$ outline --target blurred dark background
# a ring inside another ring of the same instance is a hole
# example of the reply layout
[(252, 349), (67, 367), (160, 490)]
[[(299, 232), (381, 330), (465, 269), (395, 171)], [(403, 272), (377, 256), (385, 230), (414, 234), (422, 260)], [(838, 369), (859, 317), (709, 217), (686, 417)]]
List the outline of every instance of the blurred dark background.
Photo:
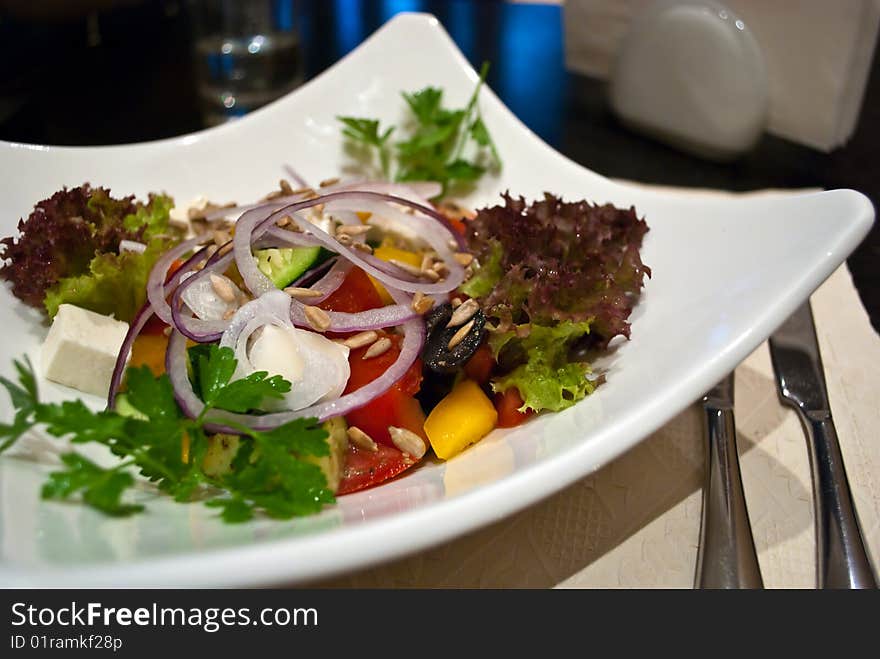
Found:
[[(488, 83), (515, 114), (543, 139), (569, 157), (606, 176), (671, 185), (713, 187), (740, 191), (773, 187), (850, 187), (866, 193), (876, 206), (880, 197), (880, 82), (876, 51), (857, 131), (846, 146), (826, 154), (767, 135), (752, 152), (732, 163), (721, 164), (704, 161), (647, 139), (622, 127), (608, 110), (603, 82), (565, 71), (562, 9), (558, 4), (529, 4), (484, 0), (299, 0), (292, 5), (279, 1), (279, 20), (295, 28), (301, 40), (302, 71), (306, 79), (319, 73), (348, 52), (399, 11), (427, 11), (437, 16), (475, 68), (487, 59), (492, 63)], [(196, 68), (193, 53), (193, 11), (186, 0), (0, 0), (0, 140), (63, 145), (113, 144), (157, 139), (199, 130), (206, 125), (196, 87)], [(870, 235), (847, 262), (875, 328), (880, 330), (880, 230), (876, 223)]]

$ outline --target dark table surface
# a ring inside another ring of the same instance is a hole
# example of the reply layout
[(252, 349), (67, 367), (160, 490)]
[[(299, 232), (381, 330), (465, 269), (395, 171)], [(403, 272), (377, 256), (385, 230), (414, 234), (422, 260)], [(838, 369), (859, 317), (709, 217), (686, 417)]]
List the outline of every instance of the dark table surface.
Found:
[[(488, 82), (504, 102), (535, 132), (569, 158), (607, 176), (672, 185), (710, 187), (741, 191), (771, 187), (851, 187), (868, 195), (876, 206), (880, 196), (880, 73), (876, 52), (857, 132), (844, 147), (825, 154), (767, 135), (751, 153), (733, 163), (717, 164), (694, 158), (622, 128), (607, 108), (604, 83), (565, 71), (562, 8), (552, 4), (525, 5), (484, 0), (300, 0), (292, 17), (302, 39), (305, 76), (312, 77), (343, 56), (392, 15), (405, 9), (435, 13), (475, 67), (485, 60), (493, 62)], [(188, 3), (178, 0), (145, 0), (27, 3), (16, 0), (0, 0), (0, 54), (5, 65), (0, 70), (0, 140), (63, 145), (96, 145), (151, 140), (187, 133), (204, 127), (196, 91), (192, 51), (192, 19)], [(847, 262), (874, 327), (880, 331), (880, 224), (875, 224), (869, 236)], [(104, 5), (98, 10), (79, 9), (88, 5)]]

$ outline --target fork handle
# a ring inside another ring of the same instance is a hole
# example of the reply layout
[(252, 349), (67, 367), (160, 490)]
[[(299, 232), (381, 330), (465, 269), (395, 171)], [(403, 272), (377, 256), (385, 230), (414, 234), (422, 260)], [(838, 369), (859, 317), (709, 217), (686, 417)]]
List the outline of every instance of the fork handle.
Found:
[(764, 588), (762, 581), (742, 486), (735, 436), (733, 410), (706, 407), (707, 452), (705, 484), (703, 490), (701, 533), (697, 562), (697, 583), (700, 588), (732, 589), (739, 588)]
[(878, 588), (873, 574), (856, 513), (833, 420), (829, 412), (807, 413), (797, 410), (809, 440), (811, 468), (813, 481), (817, 561), (817, 584), (819, 588), (864, 589)]

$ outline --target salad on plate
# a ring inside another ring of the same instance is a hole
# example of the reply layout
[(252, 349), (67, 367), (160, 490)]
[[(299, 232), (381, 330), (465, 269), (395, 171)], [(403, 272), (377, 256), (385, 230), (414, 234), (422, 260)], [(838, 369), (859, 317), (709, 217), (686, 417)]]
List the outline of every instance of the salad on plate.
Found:
[[(272, 193), (245, 205), (197, 199), (184, 204), (161, 192), (140, 201), (89, 183), (61, 190), (39, 203), (2, 244), (0, 274), (21, 303), (40, 309), (51, 323), (37, 365), (24, 358), (16, 362), (17, 379), (0, 378), (11, 399), (14, 415), (0, 424), (0, 453), (36, 427), (65, 442), (58, 469), (50, 473), (41, 493), (45, 499), (77, 499), (105, 513), (122, 517), (144, 509), (128, 495), (139, 474), (179, 502), (203, 501), (232, 523), (263, 515), (282, 519), (317, 512), (336, 497), (378, 485), (428, 460), (449, 460), (497, 428), (519, 425), (533, 415), (557, 413), (591, 394), (603, 379), (589, 365), (616, 337), (629, 337), (629, 319), (649, 270), (638, 255), (648, 225), (633, 210), (546, 195), (531, 201), (506, 191), (495, 205), (471, 210), (455, 198), (468, 184), (502, 166), (496, 149), (478, 111), (478, 86), (465, 108), (445, 109), (441, 90), (431, 87), (403, 96), (412, 115), (406, 136), (369, 118), (339, 117), (348, 148), (376, 173), (372, 178), (307, 182), (291, 169)], [(106, 399), (103, 407), (81, 397), (49, 404), (39, 396), (39, 377)], [(77, 447), (83, 444), (104, 446), (106, 460), (92, 459)]]

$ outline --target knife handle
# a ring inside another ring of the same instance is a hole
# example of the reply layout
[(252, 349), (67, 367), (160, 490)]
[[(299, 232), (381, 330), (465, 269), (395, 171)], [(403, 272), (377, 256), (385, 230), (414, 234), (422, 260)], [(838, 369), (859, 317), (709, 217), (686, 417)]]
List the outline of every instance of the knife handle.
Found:
[(811, 467), (813, 480), (817, 562), (817, 584), (819, 588), (870, 589), (877, 587), (860, 529), (836, 432), (831, 415), (827, 412), (807, 413), (797, 410), (809, 440)]
[(735, 435), (733, 410), (706, 407), (707, 453), (700, 542), (697, 561), (697, 581), (700, 588), (732, 589), (737, 588), (764, 588), (743, 493)]

